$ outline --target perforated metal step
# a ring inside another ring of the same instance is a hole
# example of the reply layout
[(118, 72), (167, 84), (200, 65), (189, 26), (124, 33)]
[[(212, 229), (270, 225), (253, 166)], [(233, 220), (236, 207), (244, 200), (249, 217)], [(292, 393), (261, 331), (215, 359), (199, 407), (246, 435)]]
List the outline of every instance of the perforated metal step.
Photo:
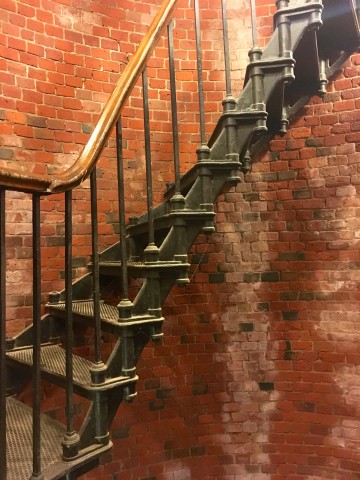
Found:
[[(80, 456), (71, 461), (62, 461), (62, 443), (65, 433), (65, 427), (61, 424), (42, 413), (41, 418), (41, 436), (40, 453), (42, 472), (44, 480), (58, 480), (68, 478), (71, 471), (76, 479), (80, 475), (98, 466), (100, 456), (112, 447), (111, 441), (108, 445), (94, 445), (80, 452)], [(13, 398), (8, 398), (6, 402), (6, 419), (7, 463), (5, 476), (5, 466), (0, 464), (0, 477), (9, 480), (26, 480), (30, 478), (32, 473), (33, 436), (32, 427), (32, 408)]]
[[(118, 308), (102, 302), (100, 304), (100, 316), (102, 323), (102, 328), (116, 334), (121, 335), (121, 327), (132, 325), (142, 325), (163, 322), (163, 317), (155, 317), (147, 314), (134, 316), (122, 322), (119, 316), (119, 312)], [(82, 301), (74, 301), (72, 305), (72, 311), (76, 320), (81, 321), (89, 327), (93, 326), (94, 310), (94, 305), (92, 300), (84, 300)], [(48, 311), (52, 314), (64, 318), (65, 316), (65, 302), (59, 302), (55, 304), (47, 304)]]
[[(66, 358), (64, 349), (58, 345), (49, 345), (41, 347), (41, 370), (50, 374), (57, 375), (61, 377), (65, 377), (65, 362)], [(90, 385), (91, 381), (90, 374), (90, 369), (92, 365), (92, 362), (73, 354), (73, 378), (74, 382), (85, 387)], [(7, 357), (20, 364), (25, 365), (32, 366), (33, 362), (33, 348), (23, 348), (25, 349), (16, 350), (7, 352)]]
[[(6, 411), (7, 426), (6, 430), (7, 448), (7, 480), (21, 480), (30, 478), (32, 471), (32, 412), (31, 408), (12, 398), (7, 398)], [(61, 442), (65, 432), (65, 428), (57, 422), (42, 414), (41, 419), (41, 456), (43, 465), (47, 467), (61, 461)]]
[[(72, 305), (72, 310), (74, 314), (76, 314), (87, 317), (92, 318), (94, 317), (94, 306), (93, 301), (87, 300), (85, 301), (74, 301)], [(119, 315), (117, 307), (112, 306), (108, 304), (101, 302), (100, 305), (100, 314), (101, 320), (114, 323), (117, 323), (119, 319)], [(65, 302), (60, 302), (56, 304), (48, 304), (48, 308), (52, 310), (56, 310), (60, 311), (65, 312)]]

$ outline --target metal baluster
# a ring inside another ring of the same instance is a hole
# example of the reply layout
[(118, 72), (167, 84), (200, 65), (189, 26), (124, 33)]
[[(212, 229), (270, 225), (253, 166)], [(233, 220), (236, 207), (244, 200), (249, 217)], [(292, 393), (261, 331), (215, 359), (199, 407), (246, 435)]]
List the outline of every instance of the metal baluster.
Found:
[(206, 145), (205, 121), (204, 106), (204, 98), (203, 75), (202, 61), (201, 40), (200, 20), (199, 5), (199, 0), (194, 0), (195, 29), (196, 41), (196, 53), (197, 63), (198, 85), (199, 108), (200, 120), (200, 139), (201, 145)]
[[(213, 212), (212, 185), (212, 175), (211, 171), (206, 164), (210, 156), (210, 150), (207, 145), (205, 127), (204, 96), (203, 73), (202, 61), (201, 40), (200, 14), (199, 9), (199, 0), (194, 0), (195, 40), (196, 38), (196, 55), (198, 86), (199, 112), (200, 120), (200, 146), (196, 151), (198, 160), (200, 164), (199, 173), (201, 188), (201, 209), (212, 214)], [(211, 233), (215, 230), (213, 220), (205, 220), (202, 230), (203, 233), (207, 234)]]
[(5, 225), (5, 190), (1, 188), (0, 193), (0, 480), (6, 480), (7, 459), (6, 456), (6, 367), (5, 363), (6, 341), (6, 278)]
[(174, 59), (173, 32), (173, 25), (171, 20), (168, 26), (168, 40), (169, 62), (170, 83), (171, 105), (172, 122), (173, 142), (173, 154), (175, 178), (175, 193), (174, 197), (176, 197), (178, 201), (183, 200), (183, 196), (181, 195), (180, 176), (179, 142), (178, 121), (177, 101), (176, 90), (175, 64)]
[(70, 190), (65, 192), (65, 305), (66, 327), (66, 434), (62, 444), (63, 446), (63, 456), (68, 459), (76, 456), (78, 452), (79, 435), (74, 431), (73, 420), (74, 415), (73, 392), (73, 348), (74, 338), (73, 334), (72, 291), (72, 191)]
[(41, 269), (40, 238), (40, 196), (34, 193), (32, 197), (33, 247), (33, 408), (33, 470), (31, 480), (40, 479), (44, 478), (41, 472), (41, 425), (40, 420), (41, 398), (41, 374), (40, 370), (41, 358)]
[[(148, 195), (148, 214), (149, 236), (149, 242), (144, 252), (145, 258), (145, 263), (154, 264), (159, 261), (159, 250), (155, 243), (154, 222), (153, 205), (152, 182), (151, 148), (150, 135), (149, 105), (148, 96), (148, 82), (146, 68), (143, 72), (143, 99), (144, 121), (145, 152), (146, 160), (147, 193)], [(149, 302), (148, 313), (155, 317), (161, 317), (160, 284), (159, 272), (155, 265), (155, 268), (147, 270), (147, 281), (149, 284), (150, 295)], [(178, 187), (180, 190), (180, 184), (178, 178)], [(154, 329), (152, 335), (157, 335)]]
[[(124, 171), (123, 164), (123, 147), (122, 124), (121, 117), (119, 117), (116, 126), (117, 154), (118, 188), (119, 217), (120, 229), (120, 237), (121, 259), (122, 271), (123, 293), (122, 299), (118, 305), (119, 316), (119, 320), (124, 325), (121, 335), (121, 352), (122, 376), (134, 377), (136, 372), (135, 366), (134, 347), (134, 335), (132, 327), (126, 327), (126, 322), (130, 320), (132, 316), (133, 303), (129, 300), (128, 275), (128, 266), (126, 236), (125, 205)], [(131, 384), (124, 387), (124, 397), (126, 401), (131, 402), (136, 395), (135, 384)]]
[[(228, 18), (227, 15), (227, 4), (226, 0), (222, 0), (221, 4), (222, 12), (223, 41), (225, 70), (226, 96), (222, 103), (224, 113), (234, 112), (236, 105), (236, 99), (232, 96), (231, 75), (231, 70), (229, 50)], [(237, 140), (236, 136), (237, 132), (237, 122), (235, 116), (227, 115), (224, 120), (224, 124), (226, 135), (226, 160), (238, 163), (239, 161), (239, 154), (237, 151)], [(231, 184), (236, 184), (240, 179), (238, 172), (235, 168), (227, 180)]]
[(256, 20), (256, 11), (255, 0), (250, 0), (251, 17), (252, 35), (252, 42), (253, 48), (254, 48), (258, 46), (258, 38)]
[[(95, 362), (97, 371), (103, 370), (104, 366), (101, 354), (101, 328), (100, 305), (100, 292), (99, 269), (99, 256), (98, 233), (98, 220), (97, 197), (97, 189), (96, 168), (90, 173), (91, 201), (91, 213), (92, 235), (92, 246), (93, 268), (93, 291), (94, 313), (95, 341)], [(98, 378), (96, 384), (102, 379)]]
[[(289, 16), (280, 14), (277, 18), (277, 22), (279, 42), (279, 57), (283, 57), (290, 58), (292, 57), (291, 46), (291, 32), (290, 28), (291, 26), (291, 22)], [(290, 0), (276, 0), (277, 9), (280, 10), (287, 8), (289, 6)]]
[(121, 258), (122, 272), (123, 297), (127, 302), (129, 297), (128, 276), (128, 261), (127, 256), (126, 233), (125, 204), (124, 170), (123, 163), (123, 147), (122, 124), (122, 120), (120, 116), (116, 124), (117, 165), (118, 181), (118, 193), (119, 215), (120, 237)]
[[(173, 37), (173, 25), (171, 21), (168, 26), (168, 46), (169, 64), (170, 84), (171, 106), (172, 122), (173, 144), (173, 156), (175, 175), (175, 192), (171, 200), (171, 207), (173, 211), (178, 211), (184, 209), (185, 205), (185, 197), (181, 194), (180, 173), (179, 140), (178, 123), (177, 98), (176, 93), (176, 82)], [(186, 263), (187, 259), (187, 253), (184, 249), (186, 244), (186, 225), (183, 219), (177, 217), (174, 221), (174, 229), (176, 229), (176, 239), (177, 243), (176, 252), (174, 259), (181, 262)], [(177, 280), (177, 284), (186, 284), (189, 282), (187, 272), (185, 271), (180, 274)]]
[(154, 228), (153, 200), (152, 181), (151, 151), (150, 131), (149, 108), (148, 85), (148, 80), (146, 67), (142, 74), (143, 96), (144, 124), (145, 151), (146, 167), (147, 196), (148, 225), (149, 225), (148, 239), (148, 243), (150, 246), (155, 245)]
[[(106, 367), (102, 360), (101, 349), (101, 326), (100, 301), (99, 257), (98, 230), (97, 186), (96, 169), (95, 167), (90, 175), (91, 205), (91, 219), (92, 241), (92, 252), (93, 268), (92, 272), (93, 280), (93, 307), (95, 338), (95, 361), (90, 369), (92, 384), (97, 385), (105, 382)], [(99, 394), (94, 400), (95, 406), (95, 429), (97, 442), (103, 444), (107, 444), (109, 436), (108, 427), (107, 403), (103, 395)]]
[(230, 66), (229, 43), (228, 25), (227, 10), (227, 0), (222, 0), (221, 4), (222, 12), (222, 18), (223, 36), (224, 56), (225, 70), (226, 92), (226, 97), (232, 97), (231, 75), (230, 71), (231, 67)]

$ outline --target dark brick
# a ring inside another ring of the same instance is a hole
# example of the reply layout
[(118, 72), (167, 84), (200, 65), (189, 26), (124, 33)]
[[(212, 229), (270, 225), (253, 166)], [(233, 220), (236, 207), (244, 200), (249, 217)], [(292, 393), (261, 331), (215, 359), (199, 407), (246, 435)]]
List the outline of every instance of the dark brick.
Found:
[(190, 447), (190, 456), (204, 456), (206, 452), (205, 447), (201, 446)]
[(150, 411), (156, 411), (161, 410), (165, 408), (165, 403), (163, 399), (157, 399), (149, 402), (148, 407)]
[(6, 115), (4, 110), (0, 110), (0, 120), (4, 120), (6, 119)]
[(259, 387), (261, 391), (270, 391), (274, 390), (274, 383), (272, 382), (259, 382)]
[(209, 283), (217, 283), (215, 284), (224, 283), (225, 281), (225, 274), (223, 273), (210, 273), (209, 276)]
[(278, 172), (278, 177), (279, 181), (291, 180), (295, 180), (297, 177), (297, 172), (295, 171), (284, 171), (282, 172)]
[(248, 202), (254, 201), (258, 201), (259, 199), (259, 193), (257, 192), (253, 192), (249, 193), (244, 193), (243, 196), (244, 200)]
[(265, 182), (275, 182), (278, 180), (278, 176), (276, 172), (265, 172), (267, 173), (262, 173), (260, 176), (261, 180)]
[(189, 457), (189, 449), (183, 448), (181, 449), (177, 449), (173, 450), (172, 454), (173, 458), (184, 458)]
[(315, 298), (314, 293), (312, 292), (301, 291), (303, 292), (299, 292), (299, 300), (304, 301), (313, 301)]
[(267, 302), (258, 302), (260, 303), (256, 303), (254, 306), (255, 311), (269, 311), (269, 303)]
[(290, 310), (292, 311), (283, 311), (282, 313), (283, 319), (288, 321), (293, 320), (297, 320), (298, 318), (298, 311), (294, 310)]
[(165, 399), (170, 398), (176, 396), (177, 389), (175, 388), (177, 387), (170, 387), (172, 388), (157, 389), (156, 392), (156, 397), (159, 399)]
[(305, 145), (308, 147), (320, 147), (322, 145), (322, 141), (320, 139), (316, 138), (314, 138), (310, 137), (305, 140)]
[(46, 128), (47, 126), (47, 122), (46, 118), (42, 117), (27, 115), (27, 123), (30, 127), (31, 126), (39, 128)]
[(315, 404), (312, 402), (294, 402), (294, 404), (295, 408), (299, 411), (308, 412), (315, 412)]
[(280, 293), (280, 300), (283, 301), (290, 301), (297, 300), (298, 298), (298, 292), (296, 291), (286, 291)]
[(149, 378), (144, 380), (144, 386), (145, 390), (152, 390), (160, 387), (160, 379), (158, 378)]
[(210, 315), (208, 312), (206, 313), (202, 313), (198, 314), (197, 318), (199, 323), (210, 323), (211, 320)]
[(250, 323), (240, 323), (240, 324), (239, 328), (241, 332), (250, 332), (254, 331), (254, 324), (249, 322)]
[(200, 395), (207, 394), (208, 392), (208, 385), (205, 383), (201, 383), (197, 384), (194, 384), (192, 388), (192, 391), (193, 395)]
[(260, 213), (258, 212), (246, 212), (248, 213), (244, 213), (243, 216), (244, 221), (256, 221), (260, 220)]
[(45, 241), (45, 245), (50, 247), (53, 246), (64, 246), (65, 244), (65, 238), (61, 236), (49, 236), (51, 237), (46, 237)]
[(195, 343), (196, 342), (196, 338), (195, 335), (187, 334), (180, 336), (180, 343), (183, 344)]
[(244, 273), (244, 282), (247, 283), (255, 283), (260, 281), (260, 273), (256, 273), (248, 272), (249, 273)]
[(208, 254), (193, 254), (191, 257), (191, 263), (196, 265), (208, 263)]
[(82, 132), (86, 134), (90, 134), (92, 131), (92, 127), (85, 123), (82, 123)]
[(320, 210), (315, 210), (313, 211), (313, 215), (314, 219), (320, 219), (318, 220), (325, 219), (334, 219), (335, 217), (335, 210), (322, 209)]
[(286, 345), (286, 347), (284, 353), (284, 360), (292, 360), (293, 358), (293, 353), (291, 343), (288, 339), (285, 343)]
[(269, 271), (271, 272), (262, 272), (261, 275), (261, 281), (264, 282), (277, 282), (280, 280), (280, 276), (279, 272), (273, 272)]
[(280, 260), (287, 261), (301, 261), (305, 260), (305, 253), (303, 252), (280, 252), (279, 257)]
[(87, 263), (86, 257), (73, 257), (72, 262), (72, 264), (73, 268), (85, 267)]
[(14, 157), (14, 153), (13, 150), (6, 148), (0, 148), (0, 159), (9, 160), (13, 158)]
[(295, 200), (298, 199), (306, 199), (311, 198), (311, 194), (309, 190), (294, 190), (293, 193), (293, 197)]

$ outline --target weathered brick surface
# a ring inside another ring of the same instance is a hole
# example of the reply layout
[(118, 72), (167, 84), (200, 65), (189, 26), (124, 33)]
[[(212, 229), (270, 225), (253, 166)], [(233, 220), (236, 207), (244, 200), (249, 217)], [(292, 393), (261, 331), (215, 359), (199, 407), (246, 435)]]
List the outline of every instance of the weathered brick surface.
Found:
[[(166, 318), (163, 344), (146, 347), (139, 366), (138, 398), (130, 405), (122, 405), (112, 427), (114, 448), (101, 467), (83, 478), (109, 480), (188, 480), (192, 479), (247, 480), (357, 479), (359, 469), (359, 273), (359, 133), (358, 94), (360, 57), (356, 54), (330, 84), (325, 100), (314, 99), (296, 116), (286, 137), (273, 139), (267, 152), (238, 186), (224, 191), (217, 202), (216, 232), (208, 239), (201, 236), (191, 251), (191, 285), (174, 289), (163, 310)], [(55, 0), (1, 0), (0, 13), (0, 161), (51, 174), (72, 163), (86, 141), (108, 95), (161, 1), (151, 1)], [(31, 232), (30, 199), (19, 193), (8, 193), (7, 233), (9, 333), (21, 330), (31, 316)], [(182, 1), (177, 18), (175, 44), (177, 54), (181, 168), (184, 173), (194, 161), (199, 137), (192, 15), (188, 0)], [(165, 42), (161, 42), (149, 67), (154, 162), (159, 168), (154, 180), (156, 202), (161, 200), (166, 181), (173, 181), (171, 163), (171, 131)], [(202, 1), (207, 130), (210, 134), (220, 110), (224, 84), (222, 71), (218, 6), (211, 0)], [(124, 112), (128, 215), (138, 215), (144, 211), (144, 163), (141, 100), (132, 97)], [(63, 196), (57, 195), (42, 200), (43, 266), (43, 292), (63, 288)], [(117, 205), (113, 137), (98, 166), (101, 246), (117, 241)], [(240, 91), (250, 38), (249, 4), (228, 0), (235, 92)], [(74, 193), (75, 266), (77, 276), (84, 272), (90, 249), (89, 182)], [(260, 45), (264, 45), (272, 31), (273, 0), (257, 0)], [(58, 388), (45, 386), (43, 407), (62, 420), (64, 397)], [(77, 424), (83, 413), (79, 403)], [(87, 338), (82, 332), (77, 339)]]

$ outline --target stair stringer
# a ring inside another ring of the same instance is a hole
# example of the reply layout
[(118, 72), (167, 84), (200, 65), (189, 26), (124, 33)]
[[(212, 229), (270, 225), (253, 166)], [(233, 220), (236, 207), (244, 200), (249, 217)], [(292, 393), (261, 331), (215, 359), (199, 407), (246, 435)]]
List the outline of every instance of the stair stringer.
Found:
[[(239, 155), (239, 162), (226, 162), (226, 132), (223, 124), (224, 118), (220, 119), (209, 142), (210, 156), (208, 161), (200, 161), (192, 169), (198, 169), (205, 165), (212, 172), (211, 201), (214, 202), (226, 184), (233, 170), (240, 170), (242, 166), (242, 160), (251, 141), (258, 120), (254, 114), (254, 119), (248, 123), (238, 122), (237, 133), (236, 151)], [(264, 69), (264, 104), (266, 105), (277, 88), (282, 88), (285, 83), (291, 81), (294, 77), (294, 68), (295, 64), (292, 54), (279, 58), (279, 30), (276, 28), (267, 46), (264, 50), (261, 61), (255, 62), (256, 66), (263, 65)], [(278, 16), (283, 15), (288, 15), (291, 22), (291, 52), (295, 51), (306, 31), (320, 28), (322, 6), (321, 2), (310, 3), (293, 8), (285, 8), (277, 12)], [(254, 113), (251, 74), (247, 74), (248, 79), (243, 91), (236, 103), (236, 110), (230, 114), (235, 118), (244, 113)], [(201, 209), (201, 179), (198, 175), (185, 198), (185, 210), (205, 212)], [(176, 253), (176, 242), (177, 232), (173, 226), (159, 248), (159, 259), (164, 260), (172, 259)], [(139, 314), (146, 312), (149, 292), (149, 286), (146, 278), (134, 302), (134, 313)], [(188, 227), (186, 233), (186, 248), (188, 252), (204, 226), (205, 219), (202, 223)], [(161, 287), (161, 300), (163, 304), (172, 289), (170, 282), (162, 282)], [(249, 72), (254, 66), (250, 63), (248, 68)], [(141, 222), (146, 220), (145, 216), (140, 218)], [(174, 212), (174, 217), (179, 214)]]

